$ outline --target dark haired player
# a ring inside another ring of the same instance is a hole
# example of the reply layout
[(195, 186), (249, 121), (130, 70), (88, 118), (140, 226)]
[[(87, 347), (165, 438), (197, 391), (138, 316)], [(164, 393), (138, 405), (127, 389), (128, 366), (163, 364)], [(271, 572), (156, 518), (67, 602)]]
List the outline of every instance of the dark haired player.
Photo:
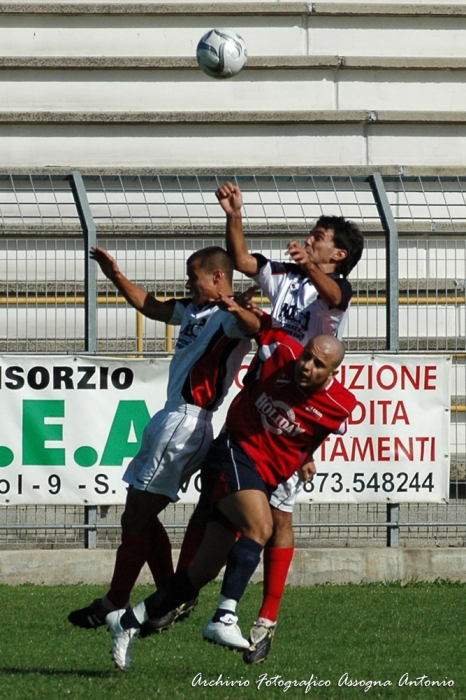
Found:
[[(270, 300), (272, 307), (272, 316), (279, 321), (289, 334), (303, 345), (316, 335), (327, 334), (342, 338), (352, 294), (352, 288), (347, 276), (360, 259), (365, 241), (357, 225), (341, 216), (321, 216), (309, 234), (303, 247), (296, 241), (291, 241), (286, 248), (292, 262), (273, 261), (260, 254), (250, 254), (243, 232), (241, 208), (243, 201), (240, 188), (228, 182), (217, 189), (216, 197), (226, 214), (226, 246), (234, 261), (237, 270), (252, 278)], [(294, 551), (294, 536), (292, 526), (292, 513), (302, 481), (296, 473), (287, 482), (280, 484), (270, 499), (274, 525), (273, 534), (264, 551), (264, 598), (258, 617), (250, 633), (251, 648), (243, 654), (246, 663), (259, 663), (268, 656), (276, 626), (278, 613)]]

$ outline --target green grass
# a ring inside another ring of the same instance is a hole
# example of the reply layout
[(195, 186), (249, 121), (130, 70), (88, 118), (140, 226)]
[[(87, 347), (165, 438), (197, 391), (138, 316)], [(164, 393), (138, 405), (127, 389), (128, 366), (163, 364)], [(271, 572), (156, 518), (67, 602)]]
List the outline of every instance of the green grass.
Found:
[[(137, 641), (133, 648), (131, 672), (125, 674), (114, 668), (109, 654), (110, 638), (105, 629), (89, 631), (74, 628), (65, 620), (69, 611), (84, 605), (105, 592), (104, 588), (93, 586), (42, 587), (27, 585), (16, 587), (0, 586), (1, 615), (0, 644), (0, 698), (9, 700), (50, 699), (114, 700), (191, 699), (228, 700), (284, 698), (317, 698), (327, 700), (369, 698), (437, 699), (466, 698), (465, 646), (463, 633), (465, 612), (466, 585), (444, 582), (411, 584), (326, 586), (310, 588), (288, 588), (282, 606), (280, 622), (270, 657), (265, 664), (250, 668), (243, 663), (241, 654), (203, 642), (200, 630), (215, 608), (220, 585), (212, 584), (202, 592), (200, 605), (189, 619), (161, 635)], [(261, 596), (261, 585), (251, 585), (240, 607), (241, 628), (246, 632), (257, 611)], [(399, 686), (398, 682), (405, 673), (411, 681), (425, 674), (430, 680), (455, 682), (452, 687)], [(337, 685), (345, 672), (352, 681), (392, 681), (392, 686), (366, 688)], [(248, 686), (192, 686), (197, 673), (206, 681), (224, 680), (249, 682)], [(304, 685), (288, 688), (259, 682), (265, 673), (268, 681), (279, 675), (281, 681), (295, 681)], [(304, 687), (312, 674), (316, 680), (332, 682), (329, 687)], [(137, 602), (151, 591), (147, 588), (137, 588), (133, 599)]]

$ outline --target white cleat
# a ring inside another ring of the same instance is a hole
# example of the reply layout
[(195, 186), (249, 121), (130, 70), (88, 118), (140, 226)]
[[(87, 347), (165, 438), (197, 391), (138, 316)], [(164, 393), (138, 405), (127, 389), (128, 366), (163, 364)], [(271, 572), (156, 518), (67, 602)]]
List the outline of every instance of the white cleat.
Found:
[(123, 629), (120, 623), (121, 618), (127, 610), (124, 609), (109, 612), (106, 617), (107, 626), (112, 638), (112, 647), (111, 654), (114, 661), (118, 668), (125, 672), (129, 670), (131, 661), (130, 656), (130, 649), (139, 634), (139, 629), (131, 628), (127, 630)]
[(249, 648), (249, 641), (243, 637), (240, 629), (237, 623), (238, 619), (236, 615), (229, 613), (222, 616), (221, 620), (218, 622), (209, 621), (203, 630), (203, 638), (214, 643), (234, 649), (239, 649), (243, 650)]

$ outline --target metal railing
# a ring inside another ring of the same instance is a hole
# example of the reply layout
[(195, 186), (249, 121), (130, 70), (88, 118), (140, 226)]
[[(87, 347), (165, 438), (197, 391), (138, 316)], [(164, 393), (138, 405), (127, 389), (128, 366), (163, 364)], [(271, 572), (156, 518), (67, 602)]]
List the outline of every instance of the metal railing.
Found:
[[(250, 248), (282, 260), (286, 243), (292, 238), (303, 239), (315, 219), (322, 214), (340, 214), (357, 222), (366, 237), (365, 255), (350, 277), (355, 293), (345, 339), (350, 352), (448, 353), (453, 355), (450, 503), (442, 505), (410, 504), (388, 508), (383, 505), (298, 505), (293, 522), (299, 544), (307, 546), (414, 546), (463, 546), (466, 532), (466, 440), (465, 436), (466, 358), (466, 177), (351, 175), (236, 175), (221, 179), (213, 175), (84, 175), (75, 172), (68, 175), (0, 175), (0, 349), (9, 353), (79, 353), (170, 355), (177, 334), (134, 313), (88, 260), (87, 249), (96, 242), (111, 251), (128, 277), (162, 297), (184, 294), (185, 259), (202, 245), (223, 244), (224, 217), (213, 193), (225, 178), (239, 183), (244, 194), (244, 225)], [(86, 508), (77, 506), (10, 506), (0, 508), (0, 548), (110, 546), (118, 545), (120, 506)], [(164, 513), (165, 523), (175, 545), (179, 543), (192, 507), (183, 504), (169, 507)], [(234, 283), (240, 290), (247, 282), (238, 274)]]

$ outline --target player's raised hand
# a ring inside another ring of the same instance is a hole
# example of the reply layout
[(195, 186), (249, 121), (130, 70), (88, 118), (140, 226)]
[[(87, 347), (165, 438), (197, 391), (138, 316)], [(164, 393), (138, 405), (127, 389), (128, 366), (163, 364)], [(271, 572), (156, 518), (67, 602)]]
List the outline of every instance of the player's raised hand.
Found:
[(105, 249), (97, 247), (92, 247), (90, 253), (90, 258), (96, 261), (99, 265), (103, 273), (108, 279), (112, 280), (121, 272), (115, 260)]
[(235, 313), (240, 312), (242, 307), (239, 305), (234, 296), (228, 296), (223, 294), (219, 294), (219, 296), (216, 301), (218, 305), (222, 310), (227, 311), (231, 313)]
[(260, 320), (256, 313), (250, 309), (248, 309), (238, 303), (235, 297), (220, 294), (217, 303), (221, 309), (230, 313), (235, 316), (242, 331), (247, 335), (252, 337), (260, 330)]
[(238, 294), (235, 298), (238, 304), (244, 308), (253, 312), (257, 317), (261, 317), (263, 315), (263, 311), (258, 307), (254, 301), (253, 297), (260, 291), (260, 286), (254, 285), (249, 288), (239, 295)]
[(306, 249), (300, 245), (298, 241), (294, 240), (288, 243), (286, 252), (291, 258), (294, 262), (304, 268), (309, 262), (310, 258), (308, 253)]
[(231, 215), (240, 212), (243, 202), (242, 194), (240, 188), (230, 182), (227, 182), (218, 188), (215, 194), (221, 206), (227, 215)]

